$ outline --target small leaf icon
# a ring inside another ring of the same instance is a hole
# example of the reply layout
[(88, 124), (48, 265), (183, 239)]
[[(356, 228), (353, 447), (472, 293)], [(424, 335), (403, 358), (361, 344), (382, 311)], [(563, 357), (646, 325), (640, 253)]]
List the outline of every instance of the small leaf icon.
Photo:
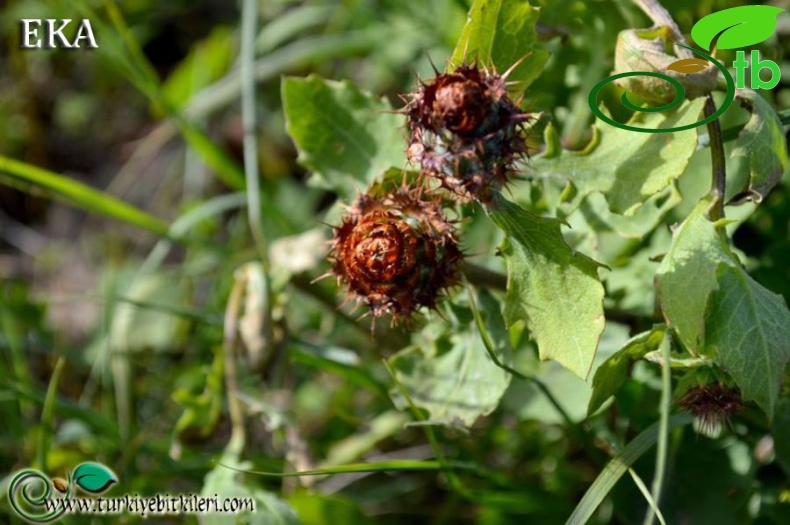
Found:
[(53, 478), (52, 483), (56, 490), (57, 490), (62, 493), (65, 493), (68, 489), (69, 485), (67, 481), (61, 478)]
[(710, 51), (712, 43), (716, 36), (720, 35), (715, 47), (722, 49), (730, 49), (751, 46), (767, 39), (772, 35), (776, 27), (776, 16), (784, 9), (766, 5), (750, 5), (731, 8), (713, 13), (702, 18), (693, 27), (691, 33), (692, 39), (701, 47)]
[(87, 462), (79, 465), (75, 470), (73, 474), (73, 480), (80, 488), (87, 492), (98, 494), (102, 493), (113, 483), (118, 481), (113, 472), (108, 468), (98, 463)]
[(675, 71), (682, 74), (689, 74), (696, 73), (703, 70), (709, 65), (709, 61), (699, 58), (686, 58), (674, 62), (667, 66), (665, 69)]

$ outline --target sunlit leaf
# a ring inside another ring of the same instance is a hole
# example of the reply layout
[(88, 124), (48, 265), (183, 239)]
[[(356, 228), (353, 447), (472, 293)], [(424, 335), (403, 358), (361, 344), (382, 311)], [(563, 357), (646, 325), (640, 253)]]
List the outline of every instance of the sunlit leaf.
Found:
[(71, 205), (75, 205), (89, 212), (102, 215), (163, 235), (168, 234), (168, 225), (163, 221), (150, 215), (143, 211), (114, 197), (69, 178), (29, 164), (6, 157), (0, 155), (0, 174), (6, 174), (25, 183), (31, 183), (47, 191), (52, 192)]
[(684, 346), (693, 353), (699, 353), (704, 347), (705, 316), (710, 295), (717, 287), (716, 270), (719, 262), (732, 261), (726, 242), (706, 215), (710, 202), (706, 200), (699, 203), (689, 216), (675, 231), (670, 249), (663, 259), (656, 273), (656, 288), (659, 302), (668, 325), (674, 329)]
[[(646, 201), (665, 188), (684, 172), (696, 148), (698, 131), (694, 129), (671, 133), (636, 133), (618, 128), (599, 121), (595, 124), (600, 131), (600, 142), (584, 152), (575, 152), (564, 150), (555, 143), (543, 155), (535, 157), (531, 163), (532, 170), (540, 177), (550, 178), (563, 185), (570, 184), (575, 191), (572, 205), (576, 204), (592, 192), (600, 192), (604, 194), (612, 212), (620, 214), (630, 215)], [(704, 101), (700, 99), (683, 105), (673, 112), (642, 114), (636, 115), (628, 124), (651, 128), (674, 127), (696, 122), (702, 110)]]
[(452, 63), (458, 65), (464, 62), (477, 62), (486, 66), (493, 64), (499, 73), (503, 73), (521, 59), (526, 58), (508, 77), (508, 81), (520, 81), (519, 87), (524, 89), (538, 77), (549, 57), (549, 52), (536, 47), (537, 39), (535, 28), (539, 15), (540, 9), (520, 0), (476, 0), (470, 10), (467, 22), (451, 58)]
[(500, 248), (508, 266), (508, 279), (505, 314), (508, 326), (523, 319), (538, 347), (541, 359), (554, 359), (584, 380), (588, 375), (604, 325), (603, 302), (604, 291), (598, 276), (598, 264), (582, 254), (574, 252), (566, 243), (561, 232), (561, 220), (536, 216), (508, 201), (501, 199), (487, 210), (492, 220), (507, 236)]
[(790, 358), (790, 313), (783, 298), (769, 291), (748, 276), (735, 255), (731, 252), (721, 230), (705, 216), (710, 203), (707, 199), (701, 202), (675, 232), (671, 248), (664, 258), (656, 276), (658, 296), (665, 319), (686, 348), (694, 354), (710, 355), (730, 374), (746, 399), (755, 401), (771, 419), (781, 385), (785, 366)]

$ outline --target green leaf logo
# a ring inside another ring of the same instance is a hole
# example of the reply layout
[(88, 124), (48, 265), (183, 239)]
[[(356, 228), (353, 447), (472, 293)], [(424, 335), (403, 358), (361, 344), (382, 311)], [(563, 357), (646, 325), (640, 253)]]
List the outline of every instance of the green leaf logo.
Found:
[(114, 473), (108, 468), (98, 463), (87, 462), (79, 465), (75, 470), (73, 474), (73, 480), (80, 488), (89, 493), (100, 494), (107, 490), (110, 485), (118, 481)]
[(776, 17), (783, 9), (765, 5), (753, 5), (726, 9), (706, 16), (697, 22), (693, 27), (691, 33), (692, 39), (701, 47), (711, 52), (712, 41), (719, 36), (716, 46), (720, 49), (730, 49), (750, 46), (761, 42), (769, 38), (773, 33), (776, 27)]

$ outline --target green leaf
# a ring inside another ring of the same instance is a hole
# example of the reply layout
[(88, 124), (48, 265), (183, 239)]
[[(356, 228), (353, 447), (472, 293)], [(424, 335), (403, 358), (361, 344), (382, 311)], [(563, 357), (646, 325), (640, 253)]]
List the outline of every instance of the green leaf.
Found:
[(678, 204), (682, 199), (680, 194), (674, 186), (671, 185), (645, 201), (632, 215), (627, 217), (611, 212), (604, 196), (599, 193), (590, 194), (581, 204), (577, 211), (581, 213), (592, 229), (597, 232), (614, 231), (620, 236), (626, 238), (642, 239), (655, 229), (662, 220), (668, 211)]
[(673, 242), (656, 275), (658, 298), (668, 325), (674, 329), (684, 346), (694, 355), (710, 355), (725, 369), (741, 390), (744, 398), (755, 401), (771, 419), (781, 385), (785, 366), (790, 357), (790, 316), (783, 298), (769, 291), (750, 278), (728, 247), (726, 238), (706, 216), (706, 211), (710, 203), (708, 199), (701, 201), (674, 234)]
[(523, 90), (539, 76), (549, 56), (549, 52), (535, 47), (537, 40), (535, 25), (539, 16), (540, 8), (531, 6), (529, 2), (520, 0), (476, 0), (469, 11), (468, 19), (450, 61), (457, 65), (467, 61), (477, 62), (483, 65), (493, 64), (500, 73), (505, 72), (520, 59), (527, 57), (508, 77), (508, 81), (520, 81), (519, 85)]
[(755, 401), (771, 419), (783, 381), (785, 367), (790, 357), (790, 313), (783, 298), (771, 292), (752, 279), (742, 268), (722, 264), (719, 268), (719, 289), (712, 293), (710, 313), (706, 325), (707, 332), (706, 343), (718, 358), (740, 388), (745, 399)]
[(403, 119), (395, 113), (387, 101), (360, 91), (349, 83), (329, 81), (313, 75), (306, 78), (284, 78), (282, 85), (282, 95), (287, 128), (299, 151), (298, 162), (315, 172), (310, 184), (338, 192), (344, 200), (350, 201), (391, 167), (405, 168)]
[[(593, 144), (582, 152), (572, 152), (561, 149), (555, 141), (543, 155), (535, 157), (532, 162), (533, 171), (562, 185), (571, 184), (576, 191), (571, 207), (575, 207), (585, 196), (595, 192), (603, 192), (612, 212), (620, 214), (631, 215), (646, 201), (669, 185), (684, 172), (696, 148), (698, 132), (694, 129), (672, 133), (636, 133), (615, 127), (598, 120), (596, 125), (600, 133), (600, 141), (597, 145)], [(683, 126), (697, 121), (704, 104), (703, 98), (685, 104), (673, 112), (636, 114), (629, 124), (640, 127), (655, 128)]]
[(788, 161), (786, 142), (782, 124), (776, 112), (767, 101), (751, 89), (736, 90), (736, 98), (742, 106), (751, 112), (751, 116), (745, 127), (740, 133), (731, 153), (731, 158), (742, 157), (748, 158), (749, 168), (749, 179), (748, 186), (744, 191), (748, 197), (759, 203), (780, 180), (787, 167)]
[[(437, 337), (398, 353), (389, 360), (397, 379), (406, 390), (416, 406), (428, 412), (428, 424), (443, 424), (469, 427), (481, 416), (489, 414), (498, 406), (500, 399), (510, 383), (511, 375), (493, 362), (488, 356), (483, 342), (477, 331), (472, 314), (467, 308), (453, 305), (455, 315), (458, 319), (453, 329), (447, 329)], [(496, 301), (487, 301), (481, 297), (479, 309), (486, 322), (488, 332), (500, 352), (499, 359), (507, 364), (511, 361), (512, 354), (505, 324)], [(406, 402), (396, 388), (392, 390), (393, 401), (400, 408), (406, 407)]]
[(137, 226), (163, 236), (168, 234), (168, 225), (163, 221), (152, 216), (141, 210), (123, 202), (112, 196), (53, 172), (0, 155), (0, 174), (7, 174), (14, 178), (27, 183), (31, 183), (59, 195), (67, 202), (89, 212), (99, 214)]
[(604, 362), (596, 371), (593, 381), (593, 392), (588, 405), (588, 415), (592, 414), (598, 410), (608, 398), (616, 394), (629, 377), (629, 371), (633, 363), (649, 352), (658, 348), (664, 336), (666, 325), (658, 325), (649, 331), (637, 335), (630, 339), (619, 351)]
[(730, 8), (707, 15), (698, 21), (692, 28), (691, 35), (694, 42), (701, 47), (710, 51), (714, 38), (720, 34), (715, 46), (719, 49), (731, 49), (752, 46), (764, 41), (772, 36), (776, 27), (776, 17), (784, 9), (765, 5), (754, 5)]
[(658, 299), (668, 325), (674, 329), (683, 345), (693, 354), (698, 355), (704, 347), (705, 317), (710, 294), (717, 288), (716, 270), (720, 262), (735, 263), (726, 245), (726, 241), (706, 215), (710, 202), (704, 199), (699, 203), (688, 217), (674, 232), (671, 246), (658, 269), (655, 280)]
[(95, 494), (100, 494), (106, 491), (112, 484), (117, 482), (118, 480), (114, 473), (108, 468), (101, 464), (92, 462), (87, 462), (79, 465), (73, 473), (72, 479), (79, 487), (87, 492)]
[(499, 249), (507, 262), (508, 276), (505, 315), (508, 326), (523, 319), (538, 347), (541, 360), (553, 359), (583, 379), (588, 376), (604, 326), (603, 299), (604, 291), (598, 276), (598, 263), (580, 253), (575, 253), (566, 243), (562, 235), (559, 220), (536, 216), (501, 198), (486, 210), (493, 221), (507, 236)]

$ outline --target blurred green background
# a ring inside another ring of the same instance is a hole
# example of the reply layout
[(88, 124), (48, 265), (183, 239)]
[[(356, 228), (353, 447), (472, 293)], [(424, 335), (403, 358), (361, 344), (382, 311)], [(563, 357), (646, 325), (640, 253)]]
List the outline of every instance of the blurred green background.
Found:
[[(442, 67), (454, 48), (471, 4), (465, 0), (262, 1), (254, 5), (254, 62), (261, 225), (267, 244), (271, 298), (261, 293), (259, 255), (246, 211), (240, 60), (242, 5), (220, 0), (0, 1), (0, 157), (0, 249), (0, 512), (9, 512), (5, 492), (9, 473), (31, 466), (59, 476), (83, 461), (100, 461), (121, 478), (111, 494), (198, 493), (241, 494), (256, 498), (260, 512), (238, 523), (287, 523), (297, 518), (307, 524), (369, 523), (562, 523), (613, 452), (609, 443), (626, 442), (656, 420), (660, 386), (656, 369), (641, 366), (617, 397), (617, 405), (586, 420), (589, 386), (555, 366), (539, 363), (525, 336), (509, 334), (525, 351), (520, 367), (538, 374), (567, 412), (565, 420), (531, 382), (512, 382), (497, 409), (468, 428), (405, 426), (413, 415), (393, 405), (388, 392), (394, 385), (381, 360), (407, 345), (441, 339), (446, 322), (434, 314), (413, 334), (382, 322), (371, 340), (369, 320), (341, 308), (334, 279), (309, 284), (329, 268), (323, 258), (329, 223), (337, 219), (336, 194), (311, 185), (287, 133), (280, 94), (281, 76), (317, 75), (350, 82), (401, 107), (398, 95), (414, 90), (417, 77), (432, 77), (431, 61)], [(717, 441), (697, 436), (689, 429), (672, 435), (677, 451), (668, 474), (665, 515), (670, 523), (790, 523), (790, 487), (785, 469), (765, 450), (768, 428), (746, 418)], [(593, 119), (586, 101), (589, 88), (611, 72), (617, 31), (651, 25), (645, 16), (626, 0), (533, 2), (542, 7), (538, 31), (542, 47), (553, 53), (542, 76), (530, 88), (523, 105), (551, 119), (565, 147), (580, 150), (590, 139)], [(620, 317), (609, 322), (600, 348), (601, 361), (633, 334), (655, 322), (651, 260), (669, 242), (667, 228), (629, 238), (570, 231), (568, 238), (620, 272), (607, 282), (607, 299)], [(786, 178), (734, 234), (756, 280), (790, 300), (790, 198)], [(434, 458), (433, 438), (447, 457), (472, 464), (482, 473), (461, 475), (465, 489), (437, 471), (346, 474), (296, 479), (237, 474), (215, 463), (276, 472), (330, 467), (359, 462)], [(20, 18), (90, 19), (100, 49), (20, 50)], [(478, 213), (462, 210), (465, 247), (476, 264), (503, 272), (494, 249), (501, 236)], [(768, 97), (778, 110), (790, 109), (790, 17), (780, 17), (775, 37), (756, 47), (781, 66), (784, 78)], [(629, 477), (619, 484), (594, 518), (598, 524), (641, 522), (646, 504)], [(686, 33), (698, 18), (740, 2), (671, 0), (664, 3)], [(234, 422), (225, 392), (229, 372), (238, 383), (245, 446), (234, 447)], [(470, 323), (464, 290), (442, 312), (452, 325)], [(255, 308), (268, 308), (274, 324), (268, 345), (249, 335), (259, 329)], [(709, 162), (703, 150), (679, 185), (693, 192)], [(149, 518), (148, 522), (236, 523), (232, 517)], [(528, 179), (512, 188), (516, 198), (529, 202), (532, 190)], [(691, 207), (684, 202), (668, 212), (666, 224), (681, 220)], [(239, 330), (235, 358), (222, 331)], [(651, 479), (652, 457), (636, 464), (643, 479)], [(130, 523), (142, 520), (126, 515), (96, 521)], [(736, 113), (723, 126), (744, 121)], [(87, 522), (80, 516), (63, 519), (67, 523)]]

